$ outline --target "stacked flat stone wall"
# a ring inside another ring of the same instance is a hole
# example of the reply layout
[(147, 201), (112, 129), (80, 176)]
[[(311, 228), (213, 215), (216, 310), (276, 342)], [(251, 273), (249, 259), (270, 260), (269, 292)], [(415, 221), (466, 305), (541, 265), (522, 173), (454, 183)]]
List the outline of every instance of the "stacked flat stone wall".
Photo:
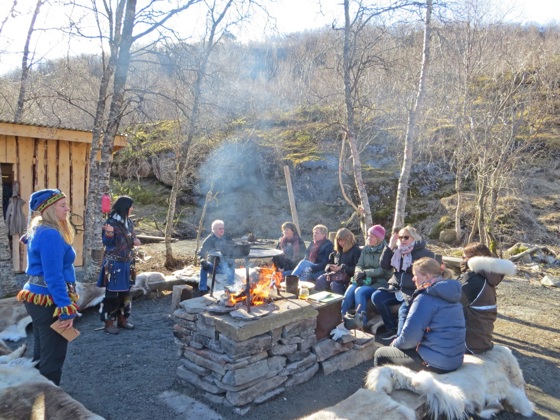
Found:
[(182, 301), (173, 315), (175, 322), (174, 331), (179, 347), (180, 362), (177, 372), (179, 379), (195, 386), (203, 391), (205, 398), (215, 403), (234, 406), (239, 413), (249, 409), (252, 405), (262, 403), (284, 392), (286, 388), (309, 381), (321, 368), (325, 374), (352, 367), (372, 357), (376, 347), (372, 336), (364, 333), (344, 337), (338, 342), (329, 338), (317, 342), (315, 331), (318, 312), (307, 302), (295, 299), (288, 299), (275, 302), (278, 309), (261, 318), (251, 320), (234, 318), (229, 314), (216, 315), (206, 309), (216, 301), (204, 295), (204, 297)]

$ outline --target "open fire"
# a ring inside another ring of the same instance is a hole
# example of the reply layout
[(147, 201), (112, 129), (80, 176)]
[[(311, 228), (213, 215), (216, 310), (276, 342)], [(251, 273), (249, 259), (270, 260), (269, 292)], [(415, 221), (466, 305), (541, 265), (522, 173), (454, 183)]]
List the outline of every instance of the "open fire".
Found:
[(254, 279), (248, 278), (249, 288), (246, 283), (241, 291), (237, 290), (233, 291), (226, 289), (226, 295), (225, 306), (232, 307), (239, 303), (247, 303), (249, 295), (250, 306), (256, 306), (266, 304), (272, 302), (277, 295), (282, 279), (282, 273), (273, 265), (270, 267), (262, 267), (255, 270), (258, 274), (258, 278)]

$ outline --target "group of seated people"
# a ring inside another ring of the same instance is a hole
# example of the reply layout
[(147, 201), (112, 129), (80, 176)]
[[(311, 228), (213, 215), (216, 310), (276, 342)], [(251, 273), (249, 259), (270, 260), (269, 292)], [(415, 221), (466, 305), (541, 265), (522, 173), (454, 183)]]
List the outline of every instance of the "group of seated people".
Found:
[[(492, 334), (497, 313), (495, 288), (505, 276), (515, 273), (515, 266), (510, 261), (494, 258), (488, 247), (480, 243), (470, 243), (464, 248), (460, 279), (453, 279), (453, 273), (437, 260), (415, 228), (410, 226), (395, 230), (387, 243), (385, 230), (380, 224), (369, 227), (366, 245), (361, 250), (352, 232), (345, 228), (338, 230), (333, 244), (327, 237), (328, 231), (324, 224), (313, 227), (313, 240), (303, 256), (303, 243), (294, 224), (287, 222), (282, 226), (283, 234), (276, 247), (285, 253), (273, 261), (284, 275), (296, 275), (302, 280), (315, 282), (315, 291), (329, 290), (344, 296), (341, 307), (342, 316), (352, 309), (367, 323), (366, 310), (369, 298), (381, 316), (386, 330), (378, 339), (388, 342), (389, 346), (378, 349), (374, 358), (374, 365), (393, 364), (405, 365), (416, 370), (423, 369), (438, 373), (450, 372), (462, 366), (464, 352), (479, 354), (492, 349)], [(397, 315), (392, 310), (398, 305)]]
[[(414, 227), (410, 226), (395, 230), (387, 242), (385, 229), (379, 224), (368, 229), (367, 243), (361, 250), (353, 233), (345, 228), (337, 230), (334, 243), (328, 239), (328, 228), (317, 224), (313, 229), (313, 239), (307, 249), (294, 223), (287, 222), (282, 225), (282, 235), (276, 247), (284, 252), (272, 260), (283, 275), (296, 275), (302, 280), (314, 282), (316, 291), (328, 290), (344, 296), (341, 307), (342, 316), (353, 309), (366, 325), (368, 298), (372, 302), (383, 321), (386, 332), (377, 337), (390, 345), (378, 349), (374, 357), (374, 365), (393, 364), (405, 365), (416, 370), (422, 369), (440, 373), (450, 372), (461, 366), (465, 352), (476, 354), (492, 350), (492, 333), (497, 316), (496, 287), (506, 275), (514, 275), (515, 267), (512, 262), (494, 257), (489, 248), (480, 243), (470, 243), (464, 248), (460, 279), (453, 279), (452, 272), (436, 259), (434, 253), (426, 248), (426, 243)], [(207, 237), (200, 251), (201, 267), (200, 294), (207, 292), (207, 276), (218, 262), (217, 271), (228, 273), (228, 282), (233, 283), (233, 261), (218, 261), (209, 254), (209, 250), (218, 250), (227, 242), (223, 221), (217, 220), (212, 225), (212, 234)]]

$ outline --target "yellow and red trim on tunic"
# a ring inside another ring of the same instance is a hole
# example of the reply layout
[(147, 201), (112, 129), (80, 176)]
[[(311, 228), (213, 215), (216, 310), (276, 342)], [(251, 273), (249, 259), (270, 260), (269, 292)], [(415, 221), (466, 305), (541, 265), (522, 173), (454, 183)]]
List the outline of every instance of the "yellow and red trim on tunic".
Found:
[[(17, 295), (17, 300), (21, 302), (25, 301), (39, 306), (43, 306), (47, 307), (53, 305), (53, 301), (51, 296), (47, 295), (34, 293), (28, 290), (21, 290)], [(57, 317), (63, 314), (68, 315), (75, 315), (78, 311), (78, 307), (76, 303), (79, 297), (76, 293), (71, 293), (70, 298), (72, 302), (71, 304), (63, 307), (57, 307), (54, 312), (53, 317)]]

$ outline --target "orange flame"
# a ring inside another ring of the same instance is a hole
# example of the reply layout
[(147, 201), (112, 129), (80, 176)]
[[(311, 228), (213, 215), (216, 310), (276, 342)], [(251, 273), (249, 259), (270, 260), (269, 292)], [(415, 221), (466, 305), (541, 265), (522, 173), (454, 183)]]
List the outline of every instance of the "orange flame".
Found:
[[(250, 283), (250, 288), (251, 306), (262, 305), (270, 301), (269, 296), (270, 290), (274, 287), (279, 289), (282, 278), (282, 274), (273, 264), (272, 267), (262, 267), (259, 271), (258, 281)], [(246, 293), (246, 287), (244, 287), (242, 291), (236, 294), (230, 294), (227, 306), (234, 306), (238, 303), (245, 303), (247, 298)]]

